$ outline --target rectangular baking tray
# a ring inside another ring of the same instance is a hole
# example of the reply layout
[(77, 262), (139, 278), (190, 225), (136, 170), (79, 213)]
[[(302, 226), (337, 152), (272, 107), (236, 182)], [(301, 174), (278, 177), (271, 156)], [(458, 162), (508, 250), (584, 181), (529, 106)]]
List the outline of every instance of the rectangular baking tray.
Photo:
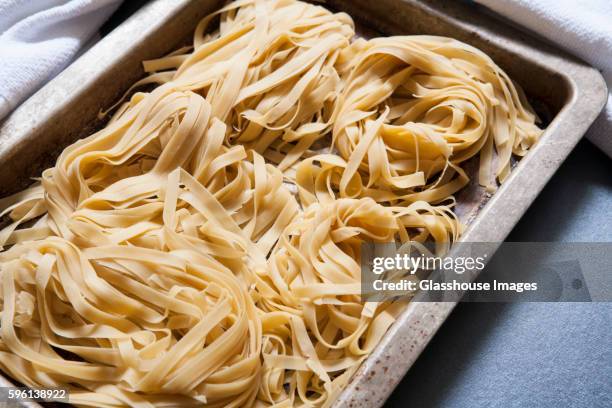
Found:
[[(604, 105), (607, 95), (606, 85), (598, 71), (542, 41), (501, 22), (475, 5), (460, 2), (400, 0), (330, 0), (321, 3), (332, 10), (348, 12), (355, 20), (360, 33), (381, 33), (386, 35), (423, 34), (449, 36), (473, 45), (488, 54), (523, 88), (547, 126), (542, 139), (515, 167), (511, 176), (494, 195), (488, 195), (474, 182), (458, 195), (458, 213), (468, 227), (462, 238), (465, 242), (502, 242), (594, 120)], [(24, 188), (44, 169), (52, 165), (62, 148), (104, 126), (97, 114), (118, 99), (131, 84), (144, 76), (141, 61), (161, 56), (189, 42), (196, 24), (201, 18), (222, 5), (220, 0), (156, 0), (146, 5), (104, 38), (12, 113), (0, 128), (0, 198)], [(457, 302), (432, 303), (412, 301), (400, 316), (378, 346), (363, 364), (334, 404), (335, 408), (377, 407), (381, 406), (454, 308)], [(10, 380), (0, 376), (0, 385), (10, 385)], [(35, 402), (25, 406), (40, 407)]]

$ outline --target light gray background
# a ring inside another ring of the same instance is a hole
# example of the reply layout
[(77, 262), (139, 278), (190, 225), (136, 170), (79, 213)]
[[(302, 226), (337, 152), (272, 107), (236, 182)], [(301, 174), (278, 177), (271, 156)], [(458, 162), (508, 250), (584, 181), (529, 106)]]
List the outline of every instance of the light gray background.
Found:
[[(455, 309), (387, 402), (387, 407), (563, 407), (612, 407), (612, 303), (461, 303)], [(587, 141), (582, 140), (509, 236), (508, 241), (612, 242), (612, 161)]]

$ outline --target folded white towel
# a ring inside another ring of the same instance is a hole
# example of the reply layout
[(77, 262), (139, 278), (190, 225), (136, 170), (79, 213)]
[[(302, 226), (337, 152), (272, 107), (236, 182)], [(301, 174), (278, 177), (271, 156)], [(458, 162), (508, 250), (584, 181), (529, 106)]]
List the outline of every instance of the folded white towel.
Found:
[(585, 0), (581, 1), (571, 0), (476, 0), (477, 2), (550, 40), (571, 53), (580, 57), (601, 71), (608, 85), (609, 91), (607, 105), (587, 134), (588, 138), (608, 155), (612, 159), (612, 0)]
[(122, 0), (0, 0), (0, 120), (25, 99), (68, 65), (78, 52), (120, 4)]

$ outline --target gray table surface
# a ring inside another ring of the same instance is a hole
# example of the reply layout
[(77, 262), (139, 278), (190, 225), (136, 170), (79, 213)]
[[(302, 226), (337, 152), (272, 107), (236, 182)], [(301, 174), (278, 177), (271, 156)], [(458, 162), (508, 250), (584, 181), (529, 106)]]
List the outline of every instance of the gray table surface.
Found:
[[(581, 407), (612, 407), (612, 303), (462, 303), (457, 306), (387, 402), (386, 407)], [(582, 140), (508, 237), (508, 241), (612, 242), (612, 161), (587, 141)]]

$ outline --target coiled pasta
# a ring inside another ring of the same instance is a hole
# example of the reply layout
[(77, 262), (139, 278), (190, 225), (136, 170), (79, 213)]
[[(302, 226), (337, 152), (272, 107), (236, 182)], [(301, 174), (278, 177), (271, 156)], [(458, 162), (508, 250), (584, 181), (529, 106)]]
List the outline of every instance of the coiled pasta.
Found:
[[(511, 155), (524, 155), (542, 133), (523, 94), (491, 59), (471, 46), (446, 38), (420, 36), (356, 39), (351, 17), (296, 0), (239, 0), (203, 20), (196, 29), (193, 46), (143, 64), (149, 75), (134, 85), (103, 129), (67, 147), (34, 187), (0, 201), (0, 212), (11, 220), (0, 233), (0, 353), (0, 368), (15, 380), (29, 387), (67, 387), (72, 405), (102, 407), (158, 407), (329, 406), (400, 313), (405, 302), (361, 302), (360, 247), (364, 242), (434, 241), (442, 252), (460, 237), (463, 227), (453, 212), (454, 194), (469, 181), (461, 166), (467, 159), (480, 155), (480, 182), (491, 190), (509, 175)], [(131, 93), (146, 84), (157, 84), (153, 91)], [(221, 16), (218, 29), (210, 31), (216, 16)]]

